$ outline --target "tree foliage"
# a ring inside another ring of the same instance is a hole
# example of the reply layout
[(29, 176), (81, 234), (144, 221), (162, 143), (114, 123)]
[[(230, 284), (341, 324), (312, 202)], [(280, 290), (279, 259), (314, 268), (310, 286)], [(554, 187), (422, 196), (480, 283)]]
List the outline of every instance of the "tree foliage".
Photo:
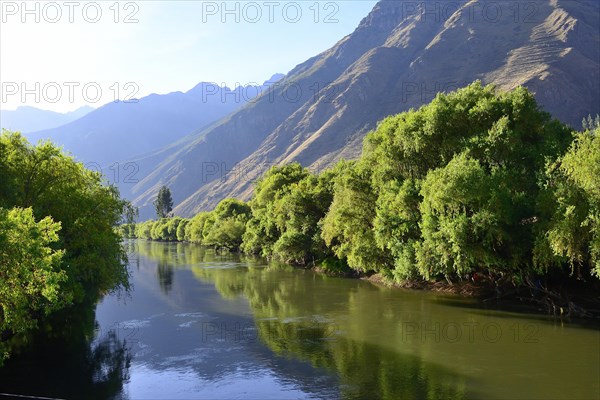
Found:
[(0, 332), (21, 333), (37, 326), (37, 315), (46, 315), (70, 301), (69, 294), (60, 292), (60, 284), (67, 280), (66, 271), (59, 269), (65, 251), (54, 249), (50, 246), (58, 241), (58, 233), (60, 229), (60, 223), (54, 222), (51, 217), (46, 217), (38, 222), (35, 221), (32, 209), (13, 208), (9, 211), (0, 207), (0, 264), (3, 268), (0, 272)]
[(600, 278), (600, 126), (593, 131), (588, 131), (577, 134), (574, 141), (566, 154), (547, 168), (545, 178), (546, 196), (540, 208), (545, 209), (549, 217), (549, 221), (539, 233), (536, 250), (536, 264), (539, 269), (547, 270), (549, 266), (560, 266), (566, 262), (580, 279), (590, 273)]
[[(0, 324), (0, 336), (6, 337), (33, 327), (39, 318), (59, 308), (71, 304), (94, 303), (102, 294), (128, 285), (125, 253), (121, 245), (121, 237), (114, 227), (121, 221), (127, 203), (120, 199), (116, 188), (105, 184), (100, 174), (89, 170), (49, 142), (41, 142), (32, 147), (21, 134), (3, 131), (0, 137), (0, 204), (2, 225), (0, 247), (1, 268), (0, 291), (6, 296), (2, 303), (4, 309)], [(23, 291), (17, 290), (18, 282), (22, 283)], [(29, 302), (28, 308), (21, 308), (25, 301)]]
[(159, 190), (156, 198), (153, 203), (155, 207), (157, 218), (166, 218), (171, 212), (173, 208), (173, 202), (171, 192), (169, 188), (163, 185)]
[[(271, 168), (256, 184), (253, 197), (241, 213), (242, 203), (225, 200), (214, 211), (196, 214), (176, 235), (177, 239), (234, 249), (296, 264), (320, 264), (337, 271), (347, 267), (364, 273), (379, 272), (398, 281), (409, 279), (463, 281), (477, 275), (511, 281), (517, 285), (536, 276), (577, 272), (577, 277), (600, 276), (600, 145), (597, 119), (587, 118), (584, 122), (585, 132), (576, 134), (539, 108), (532, 94), (522, 86), (506, 93), (476, 82), (452, 93), (441, 93), (429, 104), (385, 119), (365, 138), (362, 157), (355, 161), (340, 161), (334, 168), (315, 174), (296, 163)], [(136, 234), (148, 238), (146, 224), (138, 224)]]

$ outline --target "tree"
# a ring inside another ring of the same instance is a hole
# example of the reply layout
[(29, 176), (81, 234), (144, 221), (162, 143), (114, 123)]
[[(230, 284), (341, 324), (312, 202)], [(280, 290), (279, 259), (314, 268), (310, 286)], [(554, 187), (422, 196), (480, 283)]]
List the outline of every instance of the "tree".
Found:
[(483, 269), (494, 272), (502, 271), (508, 263), (514, 262), (515, 257), (507, 257), (507, 253), (517, 247), (519, 243), (513, 243), (511, 232), (520, 221), (510, 221), (510, 197), (505, 192), (506, 185), (499, 177), (487, 173), (478, 161), (464, 153), (457, 156), (445, 167), (431, 171), (423, 182), (421, 192), (423, 199), (420, 208), (422, 216), (421, 227), (423, 240), (417, 245), (417, 264), (421, 275), (427, 278), (441, 276), (447, 279), (454, 276), (463, 277), (477, 270)]
[(125, 252), (121, 245), (121, 237), (114, 228), (121, 219), (125, 204), (115, 186), (108, 186), (100, 173), (89, 170), (49, 142), (41, 142), (33, 147), (21, 134), (4, 131), (0, 137), (0, 162), (5, 174), (1, 179), (9, 183), (1, 186), (0, 203), (6, 208), (18, 207), (31, 208), (36, 222), (48, 216), (61, 224), (56, 247), (65, 250), (60, 268), (66, 272), (68, 279), (62, 283), (61, 290), (71, 295), (75, 304), (87, 301), (95, 302), (100, 295), (128, 285), (128, 277)]
[(115, 228), (122, 218), (126, 204), (120, 197), (117, 188), (108, 185), (100, 173), (89, 170), (49, 142), (41, 142), (33, 147), (21, 134), (3, 131), (0, 138), (0, 207), (0, 247), (0, 335), (1, 345), (14, 334), (26, 331), (57, 310), (73, 305), (94, 305), (103, 294), (128, 286), (127, 258), (121, 243), (122, 237)]
[(289, 192), (293, 184), (301, 181), (309, 175), (309, 171), (298, 163), (292, 163), (281, 167), (273, 167), (269, 169), (256, 185), (253, 198), (249, 203), (252, 211), (252, 216), (247, 225), (243, 240), (243, 245), (242, 250), (247, 253), (258, 254), (267, 257), (271, 257), (273, 253), (273, 246), (282, 234), (281, 229), (281, 224), (277, 225), (277, 220), (275, 207), (277, 202)]
[(128, 201), (124, 201), (124, 203), (123, 222), (130, 225), (135, 224), (137, 220), (139, 217), (139, 209), (130, 202)]
[(348, 266), (355, 270), (364, 272), (388, 269), (391, 261), (388, 253), (382, 250), (377, 245), (374, 238), (373, 223), (375, 216), (376, 193), (371, 185), (371, 170), (361, 162), (342, 162), (336, 167), (338, 171), (335, 181), (333, 201), (323, 221), (322, 237), (327, 245), (339, 259), (347, 261)]
[(238, 250), (242, 242), (242, 237), (246, 229), (246, 224), (250, 217), (251, 213), (250, 207), (244, 202), (233, 198), (229, 198), (221, 201), (205, 220), (203, 232), (203, 244), (219, 249), (223, 248), (231, 250)]
[[(417, 276), (437, 278), (442, 277), (462, 277), (475, 268), (515, 272), (517, 266), (532, 273), (532, 253), (536, 227), (540, 222), (537, 205), (540, 194), (538, 178), (542, 175), (547, 162), (558, 158), (566, 149), (572, 139), (570, 129), (540, 110), (532, 94), (522, 87), (506, 93), (497, 92), (492, 85), (484, 86), (477, 82), (449, 94), (438, 94), (430, 104), (385, 119), (365, 139), (362, 159), (358, 163), (365, 170), (364, 177), (336, 186), (335, 199), (329, 213), (338, 213), (337, 217), (327, 215), (324, 231), (339, 255), (352, 255), (351, 265), (366, 265), (369, 259), (374, 259), (385, 272), (390, 264), (386, 257), (392, 255), (393, 275), (400, 280)], [(372, 235), (378, 247), (383, 251), (383, 256), (373, 253)], [(370, 178), (370, 187), (357, 185)]]
[(539, 208), (546, 209), (550, 220), (539, 231), (536, 243), (535, 262), (540, 272), (546, 272), (550, 266), (558, 267), (569, 266), (572, 274), (574, 271), (579, 278), (584, 278), (590, 273), (600, 279), (600, 126), (593, 131), (588, 131), (577, 134), (575, 140), (566, 154), (556, 162), (550, 165), (546, 171), (545, 189), (547, 195)]
[(0, 208), (0, 264), (2, 268), (0, 275), (0, 333), (8, 331), (14, 334), (21, 333), (35, 327), (37, 323), (36, 314), (46, 315), (70, 300), (68, 293), (61, 292), (59, 285), (67, 279), (66, 272), (59, 269), (65, 251), (52, 249), (52, 245), (57, 242), (60, 223), (54, 222), (51, 217), (46, 217), (38, 222), (35, 221), (32, 209), (14, 208), (10, 210)]
[(173, 202), (171, 192), (169, 188), (163, 185), (159, 190), (159, 191), (155, 200), (153, 204), (154, 204), (156, 212), (158, 218), (166, 218), (173, 209)]

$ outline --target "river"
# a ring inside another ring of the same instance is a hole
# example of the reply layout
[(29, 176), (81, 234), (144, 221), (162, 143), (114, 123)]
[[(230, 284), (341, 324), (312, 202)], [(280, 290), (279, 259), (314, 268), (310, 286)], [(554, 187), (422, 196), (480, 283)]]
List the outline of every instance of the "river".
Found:
[(119, 293), (105, 297), (83, 324), (90, 327), (85, 335), (73, 328), (72, 337), (45, 333), (43, 338), (10, 359), (0, 371), (0, 392), (77, 399), (294, 399), (298, 398), (357, 399), (600, 399), (600, 331), (594, 326), (542, 316), (484, 308), (469, 299), (449, 295), (385, 288), (364, 281), (328, 277), (309, 271), (230, 254), (220, 255), (196, 245), (127, 241), (133, 287), (129, 294)]

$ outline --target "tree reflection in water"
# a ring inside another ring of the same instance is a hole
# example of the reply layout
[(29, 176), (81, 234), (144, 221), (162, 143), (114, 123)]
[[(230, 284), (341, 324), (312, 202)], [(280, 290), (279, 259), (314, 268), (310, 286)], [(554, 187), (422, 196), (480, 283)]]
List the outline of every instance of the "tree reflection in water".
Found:
[[(27, 339), (28, 345), (24, 346), (7, 361), (4, 368), (0, 369), (0, 392), (22, 395), (74, 399), (118, 399), (123, 397), (123, 388), (129, 377), (129, 370), (132, 358), (126, 340), (120, 337), (118, 328), (108, 330), (104, 332), (98, 331), (95, 322), (95, 307), (87, 307), (87, 310), (71, 310), (70, 315), (66, 316), (68, 323), (57, 324), (50, 322), (40, 328), (36, 334)], [(69, 377), (69, 385), (64, 385), (65, 377)]]
[[(383, 399), (463, 399), (468, 397), (464, 378), (454, 372), (424, 361), (420, 357), (396, 351), (387, 344), (369, 341), (367, 335), (351, 335), (340, 331), (334, 320), (318, 316), (346, 316), (348, 320), (346, 328), (356, 333), (369, 328), (368, 315), (395, 315), (394, 305), (379, 300), (379, 296), (370, 297), (379, 289), (361, 284), (362, 290), (357, 290), (361, 282), (345, 280), (333, 280), (298, 270), (282, 264), (272, 263), (266, 269), (263, 261), (241, 256), (244, 267), (239, 265), (240, 257), (232, 254), (218, 255), (203, 247), (180, 244), (167, 246), (177, 251), (177, 258), (169, 260), (172, 266), (188, 266), (198, 280), (212, 283), (223, 298), (232, 299), (241, 296), (247, 299), (253, 314), (259, 340), (278, 356), (305, 361), (314, 367), (332, 371), (339, 377), (341, 396), (346, 399), (378, 398)], [(157, 261), (159, 270), (167, 247), (161, 243), (138, 241), (138, 251), (144, 256)], [(396, 325), (401, 319), (399, 315), (379, 322), (390, 332), (394, 332), (387, 324)], [(339, 291), (330, 289), (336, 283), (345, 285)], [(246, 340), (253, 340), (249, 331)]]

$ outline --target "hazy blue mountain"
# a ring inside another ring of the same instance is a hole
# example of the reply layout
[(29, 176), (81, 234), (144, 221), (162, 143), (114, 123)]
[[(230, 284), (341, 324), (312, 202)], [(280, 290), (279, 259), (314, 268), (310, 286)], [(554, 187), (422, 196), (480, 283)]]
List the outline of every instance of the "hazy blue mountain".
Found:
[(132, 102), (111, 102), (77, 120), (62, 126), (32, 133), (27, 135), (33, 142), (39, 139), (49, 139), (61, 145), (78, 159), (86, 163), (94, 163), (98, 166), (107, 166), (117, 161), (125, 163), (131, 158), (160, 148), (175, 142), (187, 134), (224, 117), (253, 99), (281, 76), (275, 75), (260, 87), (250, 86), (231, 89), (211, 83), (203, 82), (186, 92), (175, 92), (162, 95), (152, 94)]
[(54, 128), (74, 121), (84, 116), (95, 109), (86, 105), (71, 112), (63, 113), (40, 109), (29, 106), (22, 106), (14, 110), (0, 110), (0, 128), (2, 128), (23, 133), (28, 133), (41, 130)]

